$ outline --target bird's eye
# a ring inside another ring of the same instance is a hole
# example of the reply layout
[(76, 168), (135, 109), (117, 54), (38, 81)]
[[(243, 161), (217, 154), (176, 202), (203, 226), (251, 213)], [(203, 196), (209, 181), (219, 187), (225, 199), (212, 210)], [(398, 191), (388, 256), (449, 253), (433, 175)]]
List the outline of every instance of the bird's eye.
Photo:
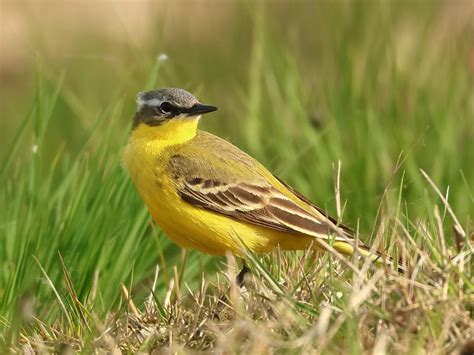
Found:
[(168, 102), (164, 102), (160, 104), (160, 109), (163, 113), (167, 114), (172, 112), (173, 108), (172, 104)]

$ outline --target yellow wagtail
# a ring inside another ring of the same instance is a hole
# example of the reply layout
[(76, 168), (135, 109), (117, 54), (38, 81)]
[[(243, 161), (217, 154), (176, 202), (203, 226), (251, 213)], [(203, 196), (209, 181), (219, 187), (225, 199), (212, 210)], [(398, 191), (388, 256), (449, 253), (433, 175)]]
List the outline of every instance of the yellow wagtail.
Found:
[[(257, 253), (268, 252), (279, 246), (283, 250), (304, 250), (311, 244), (320, 249), (327, 249), (329, 244), (339, 253), (349, 255), (354, 253), (354, 233), (347, 227), (339, 225), (320, 208), (271, 173), (260, 163), (227, 141), (197, 128), (201, 115), (215, 111), (217, 107), (202, 104), (190, 93), (182, 89), (166, 88), (137, 94), (138, 109), (134, 117), (129, 141), (123, 153), (123, 161), (152, 216), (166, 234), (179, 245), (185, 248), (194, 248), (211, 255), (223, 255), (228, 251), (241, 256), (243, 247)], [(358, 253), (391, 264), (391, 259), (387, 259), (377, 252), (371, 253), (370, 248), (359, 241), (357, 247)]]

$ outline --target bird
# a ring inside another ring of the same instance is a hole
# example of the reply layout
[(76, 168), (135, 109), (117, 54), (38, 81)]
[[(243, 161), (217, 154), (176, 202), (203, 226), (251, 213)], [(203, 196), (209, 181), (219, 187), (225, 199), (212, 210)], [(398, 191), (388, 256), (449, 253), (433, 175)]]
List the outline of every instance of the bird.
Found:
[[(245, 256), (245, 249), (255, 253), (266, 253), (278, 248), (282, 250), (304, 250), (310, 247), (321, 250), (333, 250), (344, 255), (353, 255), (356, 251), (378, 263), (384, 263), (403, 271), (403, 266), (355, 238), (355, 233), (348, 227), (339, 223), (322, 209), (271, 172), (255, 159), (226, 140), (197, 128), (202, 115), (216, 111), (218, 107), (201, 103), (188, 91), (177, 88), (163, 88), (137, 93), (137, 110), (133, 118), (128, 142), (122, 152), (122, 162), (154, 220), (165, 234), (177, 244), (185, 249), (196, 249), (211, 255), (224, 255), (229, 252), (239, 257)], [(244, 274), (249, 269), (245, 265), (238, 277), (240, 284)]]

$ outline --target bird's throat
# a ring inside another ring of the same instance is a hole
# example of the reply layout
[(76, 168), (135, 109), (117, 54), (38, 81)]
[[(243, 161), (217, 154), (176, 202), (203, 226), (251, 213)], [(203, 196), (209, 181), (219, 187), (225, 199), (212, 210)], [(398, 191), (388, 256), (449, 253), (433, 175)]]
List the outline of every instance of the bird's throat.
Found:
[(177, 144), (181, 144), (195, 137), (198, 125), (199, 117), (190, 117), (186, 118), (180, 118), (174, 119), (162, 125), (154, 126), (149, 126), (145, 124), (142, 124), (131, 132), (131, 140), (143, 140), (156, 143), (161, 145), (169, 146)]

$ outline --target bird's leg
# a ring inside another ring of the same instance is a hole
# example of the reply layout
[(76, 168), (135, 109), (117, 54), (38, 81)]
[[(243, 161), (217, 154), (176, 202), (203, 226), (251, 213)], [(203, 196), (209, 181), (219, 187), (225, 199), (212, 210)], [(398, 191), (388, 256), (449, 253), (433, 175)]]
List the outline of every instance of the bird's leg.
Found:
[(244, 286), (245, 275), (250, 272), (250, 270), (245, 263), (243, 263), (243, 267), (242, 269), (236, 277), (235, 283), (241, 288)]
[[(228, 294), (230, 291), (230, 287), (228, 291), (228, 292), (220, 297), (213, 315), (214, 318), (219, 318), (219, 315), (223, 308), (226, 303), (229, 301)], [(235, 279), (235, 282), (238, 286), (240, 290), (244, 285), (245, 277), (246, 274), (250, 272), (250, 270), (245, 263), (244, 261), (243, 263), (243, 267)]]

